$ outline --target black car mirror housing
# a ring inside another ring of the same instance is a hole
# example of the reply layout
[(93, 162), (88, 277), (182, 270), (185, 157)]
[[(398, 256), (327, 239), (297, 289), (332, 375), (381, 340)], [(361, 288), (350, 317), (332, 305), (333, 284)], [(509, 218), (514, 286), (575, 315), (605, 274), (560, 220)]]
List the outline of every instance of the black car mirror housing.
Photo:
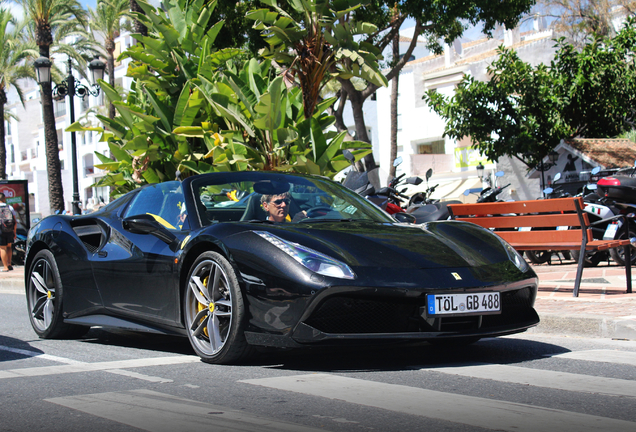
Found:
[(415, 216), (411, 215), (412, 214), (402, 212), (398, 212), (398, 213), (393, 214), (394, 220), (395, 218), (398, 222), (405, 223), (415, 223), (416, 219)]
[(128, 231), (135, 234), (151, 234), (168, 244), (172, 243), (176, 240), (176, 236), (170, 232), (158, 222), (149, 214), (142, 214), (129, 217), (123, 220), (123, 227)]

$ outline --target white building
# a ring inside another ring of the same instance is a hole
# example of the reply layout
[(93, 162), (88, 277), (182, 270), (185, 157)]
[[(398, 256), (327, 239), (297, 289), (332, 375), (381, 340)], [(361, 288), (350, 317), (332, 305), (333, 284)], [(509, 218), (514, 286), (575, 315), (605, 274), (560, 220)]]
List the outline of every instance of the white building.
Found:
[[(433, 198), (467, 199), (462, 193), (468, 188), (482, 187), (475, 167), (480, 163), (486, 166), (486, 177), (492, 178), (493, 171), (504, 170), (505, 177), (499, 180), (499, 184), (513, 183), (503, 198), (524, 199), (535, 199), (541, 194), (537, 180), (528, 180), (526, 166), (503, 157), (497, 164), (488, 161), (472, 148), (469, 138), (459, 141), (443, 136), (445, 121), (431, 110), (422, 97), (427, 90), (434, 90), (450, 97), (454, 94), (455, 88), (466, 74), (484, 81), (489, 79), (486, 68), (497, 57), (496, 48), (502, 44), (516, 50), (520, 58), (532, 64), (549, 63), (555, 53), (552, 31), (544, 30), (540, 22), (536, 20), (534, 30), (522, 33), (518, 29), (501, 31), (491, 39), (482, 39), (466, 43), (455, 42), (452, 46), (446, 45), (444, 55), (426, 55), (415, 59), (406, 64), (400, 75), (398, 109), (398, 155), (404, 159), (400, 172), (423, 177), (428, 169), (432, 168), (434, 173), (429, 185), (440, 184)], [(376, 160), (383, 167), (390, 166), (390, 104), (391, 82), (388, 87), (378, 89), (377, 94), (377, 117), (378, 141), (373, 143)], [(426, 189), (426, 182), (415, 189), (411, 189), (409, 193)], [(409, 40), (404, 40), (403, 47), (405, 51)], [(384, 182), (387, 176), (381, 172), (380, 177)]]

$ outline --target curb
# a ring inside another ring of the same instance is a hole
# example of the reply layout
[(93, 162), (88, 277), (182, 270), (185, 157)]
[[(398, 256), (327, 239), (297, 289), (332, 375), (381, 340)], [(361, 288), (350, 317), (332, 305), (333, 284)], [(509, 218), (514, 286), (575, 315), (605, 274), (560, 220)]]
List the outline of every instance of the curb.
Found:
[(540, 313), (541, 324), (527, 331), (530, 333), (586, 337), (603, 338), (607, 338), (621, 340), (636, 340), (636, 316), (610, 318), (602, 316), (592, 316), (566, 315), (546, 313)]

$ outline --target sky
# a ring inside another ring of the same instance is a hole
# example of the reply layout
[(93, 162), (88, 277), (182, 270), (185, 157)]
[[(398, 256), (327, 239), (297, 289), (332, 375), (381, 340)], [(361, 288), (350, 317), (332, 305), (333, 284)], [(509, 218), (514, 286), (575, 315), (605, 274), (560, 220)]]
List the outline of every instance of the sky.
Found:
[(80, 0), (80, 3), (85, 7), (83, 8), (88, 9), (89, 7), (94, 9), (96, 5), (96, 0)]

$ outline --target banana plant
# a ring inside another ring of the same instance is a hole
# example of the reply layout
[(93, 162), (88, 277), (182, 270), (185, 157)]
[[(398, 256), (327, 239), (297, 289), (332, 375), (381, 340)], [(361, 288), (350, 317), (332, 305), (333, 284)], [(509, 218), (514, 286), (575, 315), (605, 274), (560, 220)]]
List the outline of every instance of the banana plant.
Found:
[[(239, 68), (229, 67), (221, 73), (216, 82), (200, 76), (197, 87), (206, 98), (211, 107), (225, 120), (226, 130), (219, 130), (206, 125), (178, 128), (173, 131), (177, 135), (203, 138), (207, 143), (214, 143), (214, 149), (206, 156), (216, 168), (232, 169), (227, 164), (242, 169), (245, 162), (250, 169), (290, 171), (322, 175), (332, 177), (338, 172), (347, 167), (348, 163), (342, 154), (343, 149), (353, 149), (357, 158), (363, 157), (371, 151), (368, 143), (344, 140), (346, 134), (328, 130), (336, 120), (325, 112), (337, 99), (332, 98), (318, 104), (312, 117), (305, 119), (302, 94), (298, 87), (287, 88), (281, 75), (271, 78), (269, 62), (260, 62), (252, 59), (242, 64)], [(211, 168), (194, 160), (183, 163), (195, 172), (205, 172)]]
[(140, 17), (151, 31), (148, 36), (134, 35), (144, 45), (138, 44), (125, 51), (119, 58), (132, 58), (127, 75), (133, 78), (133, 84), (125, 99), (114, 88), (104, 81), (100, 82), (101, 89), (117, 110), (118, 115), (113, 119), (99, 115), (95, 116), (105, 127), (84, 127), (78, 123), (70, 126), (67, 131), (94, 130), (102, 133), (102, 141), (107, 142), (110, 153), (116, 160), (99, 153), (95, 154), (102, 163), (95, 166), (110, 172), (101, 180), (100, 185), (113, 187), (116, 194), (124, 193), (144, 183), (154, 183), (174, 179), (178, 170), (183, 178), (194, 173), (187, 168), (188, 162), (201, 160), (213, 148), (203, 140), (171, 133), (176, 128), (224, 121), (217, 116), (196, 87), (192, 85), (193, 78), (199, 75), (212, 76), (219, 67), (243, 51), (236, 49), (214, 50), (214, 41), (223, 24), (223, 20), (207, 28), (216, 2), (176, 0), (169, 0), (163, 3), (166, 12), (156, 9), (143, 0), (137, 1), (146, 14)]
[(333, 78), (349, 79), (353, 77), (359, 77), (380, 86), (387, 86), (387, 80), (380, 70), (377, 60), (381, 58), (381, 52), (370, 44), (360, 40), (360, 35), (371, 35), (377, 31), (377, 27), (370, 23), (356, 22), (350, 14), (361, 6), (360, 0), (287, 0), (288, 5), (303, 17), (301, 21), (296, 21), (292, 16), (279, 7), (276, 0), (260, 0), (272, 9), (258, 9), (248, 13), (247, 17), (255, 21), (254, 28), (260, 31), (270, 47), (262, 49), (260, 53), (263, 57), (274, 60), (287, 68), (286, 76), (297, 78), (303, 94), (304, 111), (306, 118), (312, 117), (321, 89)]

